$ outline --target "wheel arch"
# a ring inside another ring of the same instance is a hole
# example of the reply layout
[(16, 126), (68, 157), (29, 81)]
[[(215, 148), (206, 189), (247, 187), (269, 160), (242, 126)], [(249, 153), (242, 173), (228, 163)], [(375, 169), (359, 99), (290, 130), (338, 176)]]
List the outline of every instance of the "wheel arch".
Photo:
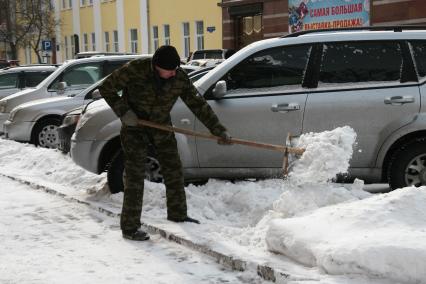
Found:
[(426, 138), (426, 130), (421, 130), (417, 131), (408, 133), (403, 136), (402, 136), (392, 143), (391, 145), (386, 152), (382, 165), (382, 176), (381, 178), (383, 182), (388, 182), (388, 180), (387, 173), (390, 162), (393, 155), (400, 147), (410, 142), (411, 141), (421, 138)]
[(31, 131), (31, 140), (30, 142), (34, 144), (36, 141), (36, 131), (41, 124), (45, 121), (51, 119), (56, 119), (61, 120), (62, 118), (62, 116), (57, 114), (47, 114), (49, 115), (45, 115), (39, 118), (38, 118)]
[(108, 166), (111, 161), (112, 157), (118, 152), (117, 151), (121, 150), (121, 143), (120, 136), (116, 136), (107, 142), (105, 146), (103, 147), (99, 156), (98, 163), (98, 173), (102, 173), (103, 171), (107, 170)]

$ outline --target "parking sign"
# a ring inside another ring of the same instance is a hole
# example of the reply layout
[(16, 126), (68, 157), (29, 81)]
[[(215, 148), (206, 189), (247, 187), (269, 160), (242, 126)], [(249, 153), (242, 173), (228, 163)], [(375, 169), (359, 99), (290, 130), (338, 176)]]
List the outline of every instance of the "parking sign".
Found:
[(49, 40), (46, 40), (42, 41), (42, 50), (45, 51), (51, 51), (52, 49), (52, 42)]

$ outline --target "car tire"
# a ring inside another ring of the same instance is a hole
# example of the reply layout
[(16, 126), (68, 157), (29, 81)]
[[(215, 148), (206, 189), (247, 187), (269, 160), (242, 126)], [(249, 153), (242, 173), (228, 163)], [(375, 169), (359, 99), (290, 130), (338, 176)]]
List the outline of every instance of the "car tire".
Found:
[(388, 169), (388, 181), (391, 189), (395, 189), (413, 185), (416, 186), (426, 185), (426, 138), (419, 138), (405, 144), (395, 151), (391, 158)]
[[(124, 155), (122, 150), (120, 150), (112, 157), (111, 162), (108, 168), (107, 173), (107, 179), (109, 188), (111, 193), (113, 194), (121, 192), (124, 190)], [(163, 182), (163, 178), (161, 174), (161, 168), (158, 161), (153, 153), (154, 152), (150, 150), (146, 160), (145, 169), (145, 179), (152, 182)]]
[(47, 118), (49, 119), (44, 119), (38, 122), (35, 127), (32, 134), (32, 142), (34, 145), (46, 148), (52, 148), (56, 149), (59, 145), (59, 138), (58, 134), (57, 129), (61, 124), (61, 120), (58, 118)]

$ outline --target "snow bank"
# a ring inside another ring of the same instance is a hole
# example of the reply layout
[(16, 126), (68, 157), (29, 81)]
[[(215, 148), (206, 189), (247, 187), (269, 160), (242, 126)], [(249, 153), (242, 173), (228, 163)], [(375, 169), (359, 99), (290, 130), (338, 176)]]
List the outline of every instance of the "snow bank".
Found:
[(378, 195), (362, 200), (322, 208), (304, 216), (273, 220), (267, 234), (266, 240), (268, 248), (272, 251), (287, 255), (304, 264), (323, 268), (327, 273), (334, 274), (356, 273), (365, 274), (375, 277), (387, 277), (392, 278), (396, 281), (418, 283), (423, 282), (426, 277), (425, 265), (426, 261), (426, 187), (416, 188), (411, 187), (393, 191), (387, 194)]

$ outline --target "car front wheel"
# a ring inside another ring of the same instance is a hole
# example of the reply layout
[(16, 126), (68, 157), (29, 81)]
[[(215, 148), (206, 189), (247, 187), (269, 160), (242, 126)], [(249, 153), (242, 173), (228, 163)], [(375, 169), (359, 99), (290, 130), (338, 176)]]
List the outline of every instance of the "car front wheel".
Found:
[(56, 118), (48, 118), (38, 122), (34, 129), (32, 137), (32, 142), (37, 146), (48, 148), (58, 148), (59, 144), (59, 139), (57, 130), (61, 123), (60, 119)]
[[(122, 151), (120, 149), (113, 157), (107, 171), (107, 179), (109, 187), (111, 193), (118, 193), (124, 190), (124, 177), (125, 173), (124, 168), (124, 156)], [(163, 178), (161, 172), (161, 168), (159, 163), (152, 153), (147, 155), (145, 166), (145, 179), (149, 181), (156, 182), (162, 182)]]
[(391, 188), (394, 189), (410, 186), (419, 186), (426, 185), (426, 138), (419, 138), (402, 146), (393, 154), (388, 170), (388, 180)]

